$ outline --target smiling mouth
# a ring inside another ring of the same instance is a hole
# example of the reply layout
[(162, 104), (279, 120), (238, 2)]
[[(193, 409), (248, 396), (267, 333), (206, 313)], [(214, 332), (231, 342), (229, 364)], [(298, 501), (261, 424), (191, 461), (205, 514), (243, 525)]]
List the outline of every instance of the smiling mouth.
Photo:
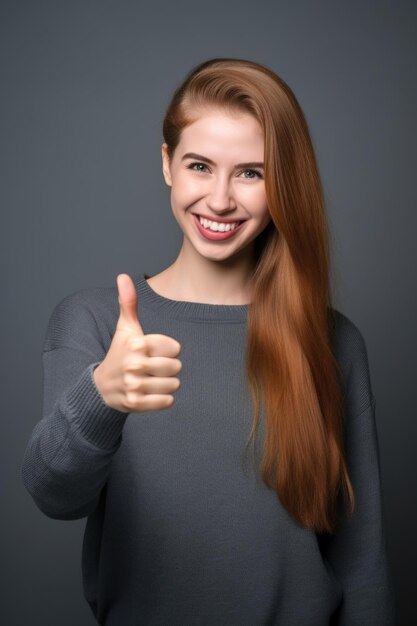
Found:
[(198, 218), (200, 218), (205, 219), (209, 221), (218, 223), (223, 224), (230, 224), (234, 223), (238, 226), (245, 221), (247, 220), (243, 219), (231, 219), (233, 218), (227, 219), (218, 219), (206, 217), (203, 215), (194, 213), (192, 214)]
[(213, 241), (222, 241), (230, 238), (235, 236), (239, 232), (242, 227), (242, 223), (235, 222), (235, 226), (231, 227), (230, 221), (228, 224), (228, 227), (222, 226), (212, 228), (212, 224), (205, 226), (207, 225), (202, 224), (198, 215), (196, 214), (192, 214), (197, 228), (202, 236), (206, 239)]

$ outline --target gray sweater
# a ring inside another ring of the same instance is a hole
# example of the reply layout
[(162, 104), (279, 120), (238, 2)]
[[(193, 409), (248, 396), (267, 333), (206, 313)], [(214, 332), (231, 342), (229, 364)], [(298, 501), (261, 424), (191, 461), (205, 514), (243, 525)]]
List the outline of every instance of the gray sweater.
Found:
[[(350, 520), (344, 518), (337, 535), (318, 534), (297, 524), (283, 508), (275, 492), (267, 487), (256, 472), (251, 449), (243, 461), (243, 452), (252, 422), (250, 395), (245, 376), (245, 359), (248, 305), (217, 305), (171, 300), (156, 293), (145, 280), (150, 275), (143, 273), (133, 277), (138, 293), (138, 315), (145, 333), (162, 333), (177, 339), (181, 345), (181, 385), (170, 408), (146, 413), (122, 413), (105, 404), (91, 375), (108, 351), (119, 314), (117, 286), (82, 289), (65, 297), (55, 307), (50, 318), (43, 349), (44, 393), (43, 416), (33, 429), (22, 464), (22, 480), (40, 510), (50, 518), (68, 520), (87, 517), (82, 553), (84, 595), (99, 623), (108, 626), (218, 626), (394, 626), (395, 601), (391, 573), (386, 551), (378, 440), (366, 346), (362, 334), (350, 319), (338, 311), (332, 342), (349, 388), (346, 398), (346, 455), (358, 507)], [(257, 451), (264, 432), (262, 426), (257, 438)]]

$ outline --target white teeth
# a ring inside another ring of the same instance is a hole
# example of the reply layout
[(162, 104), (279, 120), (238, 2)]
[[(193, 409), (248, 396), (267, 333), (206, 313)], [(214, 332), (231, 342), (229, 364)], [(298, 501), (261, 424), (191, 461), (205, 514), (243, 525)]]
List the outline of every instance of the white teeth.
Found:
[(200, 222), (204, 227), (216, 232), (218, 231), (222, 232), (226, 232), (235, 229), (239, 223), (239, 222), (224, 224), (226, 223), (221, 223), (205, 219), (198, 215)]

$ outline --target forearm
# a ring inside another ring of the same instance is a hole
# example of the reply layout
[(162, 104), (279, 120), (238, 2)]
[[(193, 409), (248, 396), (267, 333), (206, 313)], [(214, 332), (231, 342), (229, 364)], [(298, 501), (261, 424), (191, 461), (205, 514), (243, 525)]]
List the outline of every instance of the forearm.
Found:
[(386, 547), (378, 439), (375, 418), (375, 400), (360, 415), (349, 421), (346, 440), (347, 459), (356, 499), (356, 508), (351, 517), (344, 515), (336, 535), (324, 541), (324, 553), (343, 586), (343, 601), (336, 626), (395, 626), (395, 599), (393, 583)]
[(23, 482), (39, 508), (48, 516), (61, 519), (74, 519), (86, 516), (96, 507), (100, 494), (109, 474), (111, 462), (120, 445), (122, 430), (128, 414), (117, 411), (106, 405), (100, 396), (94, 384), (92, 373), (95, 364), (90, 364), (82, 370), (81, 374), (72, 387), (60, 395), (58, 399), (34, 428), (25, 453), (21, 470)]

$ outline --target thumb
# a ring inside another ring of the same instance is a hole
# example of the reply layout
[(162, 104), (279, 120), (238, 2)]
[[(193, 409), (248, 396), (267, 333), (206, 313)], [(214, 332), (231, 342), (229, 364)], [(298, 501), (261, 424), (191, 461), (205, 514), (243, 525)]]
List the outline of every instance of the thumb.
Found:
[(119, 321), (122, 321), (125, 325), (133, 328), (143, 336), (144, 332), (139, 321), (137, 313), (137, 295), (136, 288), (131, 278), (128, 274), (123, 273), (118, 275), (117, 277), (118, 299), (120, 308)]

